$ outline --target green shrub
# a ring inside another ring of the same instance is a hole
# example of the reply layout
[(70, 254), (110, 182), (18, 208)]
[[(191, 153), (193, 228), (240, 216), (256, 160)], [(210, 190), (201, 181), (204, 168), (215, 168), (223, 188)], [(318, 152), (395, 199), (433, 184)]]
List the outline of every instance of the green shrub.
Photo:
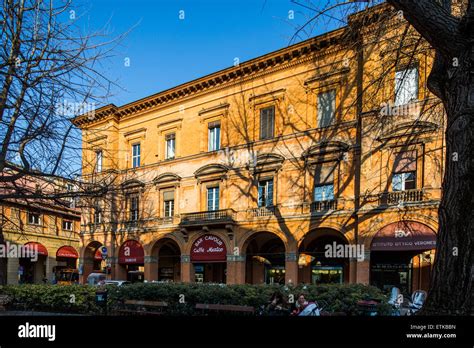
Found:
[[(390, 307), (387, 303), (387, 297), (378, 289), (374, 287), (360, 284), (300, 285), (296, 286), (262, 285), (236, 285), (181, 283), (137, 283), (119, 287), (111, 285), (107, 286), (108, 292), (108, 306), (112, 311), (121, 307), (124, 300), (140, 300), (161, 301), (169, 303), (166, 309), (166, 315), (196, 315), (195, 307), (196, 303), (215, 304), (228, 304), (252, 306), (256, 308), (266, 305), (275, 291), (281, 291), (288, 300), (291, 296), (296, 302), (299, 293), (304, 293), (309, 300), (324, 301), (329, 306), (325, 309), (331, 312), (342, 312), (348, 315), (356, 315), (361, 314), (356, 302), (366, 299), (375, 299), (381, 302), (378, 309), (380, 314), (385, 315), (390, 314)], [(95, 304), (95, 293), (98, 288), (85, 285), (64, 286), (54, 285), (9, 285), (0, 288), (0, 294), (7, 294), (14, 300), (10, 308), (25, 310), (91, 314), (102, 314), (102, 309)], [(71, 295), (74, 295), (74, 301), (71, 301)]]
[(10, 309), (23, 310), (73, 313), (92, 314), (99, 313), (100, 309), (95, 305), (95, 293), (96, 289), (88, 286), (76, 285), (66, 286), (56, 285), (30, 284), (28, 285), (25, 284), (21, 285), (9, 285), (0, 287), (0, 294), (8, 295), (12, 300), (9, 306)]

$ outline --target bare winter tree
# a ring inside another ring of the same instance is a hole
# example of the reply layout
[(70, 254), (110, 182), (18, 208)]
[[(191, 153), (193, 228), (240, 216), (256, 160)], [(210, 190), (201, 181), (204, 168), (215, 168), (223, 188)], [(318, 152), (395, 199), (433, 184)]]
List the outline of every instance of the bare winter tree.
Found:
[[(472, 151), (474, 136), (474, 3), (470, 0), (459, 1), (453, 0), (386, 0), (399, 14), (403, 16), (435, 52), (434, 62), (428, 80), (428, 88), (443, 104), (447, 118), (445, 135), (446, 141), (446, 161), (444, 165), (443, 194), (439, 209), (439, 224), (437, 254), (427, 302), (424, 308), (424, 314), (472, 314), (474, 306), (473, 300), (474, 254), (474, 226), (472, 193), (474, 189), (474, 159)], [(338, 20), (342, 17), (333, 14), (336, 8), (340, 11), (353, 12), (363, 1), (334, 1), (316, 6), (308, 2), (295, 2), (303, 7), (314, 9), (315, 15), (308, 22), (297, 30), (295, 37), (302, 35), (320, 18)]]
[[(80, 114), (89, 114), (91, 118), (97, 103), (102, 103), (116, 84), (101, 73), (103, 64), (112, 54), (113, 50), (122, 37), (117, 37), (107, 42), (105, 31), (83, 35), (77, 24), (80, 17), (69, 1), (58, 2), (37, 0), (4, 0), (0, 8), (0, 120), (0, 199), (13, 198), (32, 198), (57, 199), (79, 194), (85, 189), (77, 182), (75, 193), (66, 191), (58, 192), (39, 190), (16, 189), (15, 182), (24, 177), (35, 177), (44, 179), (48, 186), (58, 175), (74, 179), (80, 174), (80, 157), (81, 145), (80, 134), (70, 121), (74, 117)], [(96, 190), (89, 185), (85, 193)]]

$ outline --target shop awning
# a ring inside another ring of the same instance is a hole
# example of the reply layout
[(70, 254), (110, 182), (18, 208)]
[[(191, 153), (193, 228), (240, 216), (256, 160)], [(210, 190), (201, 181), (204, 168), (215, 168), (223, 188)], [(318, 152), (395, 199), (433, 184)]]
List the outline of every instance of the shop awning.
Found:
[(70, 246), (63, 246), (57, 250), (56, 257), (68, 258), (72, 258), (77, 259), (79, 256), (77, 252), (74, 247)]
[(198, 238), (193, 244), (191, 250), (191, 262), (225, 262), (227, 253), (225, 244), (222, 239), (214, 235), (210, 234), (206, 234)]
[(436, 246), (436, 234), (431, 228), (421, 223), (413, 221), (399, 221), (401, 222), (392, 223), (382, 228), (375, 236), (372, 241), (371, 248), (372, 251), (406, 251), (413, 250), (422, 251), (434, 249)]
[(144, 250), (141, 244), (134, 240), (128, 240), (120, 246), (119, 255), (119, 264), (144, 264)]
[(48, 256), (48, 252), (45, 246), (39, 243), (35, 242), (30, 242), (25, 244), (25, 248), (35, 250), (33, 249), (37, 249), (38, 255), (47, 256)]

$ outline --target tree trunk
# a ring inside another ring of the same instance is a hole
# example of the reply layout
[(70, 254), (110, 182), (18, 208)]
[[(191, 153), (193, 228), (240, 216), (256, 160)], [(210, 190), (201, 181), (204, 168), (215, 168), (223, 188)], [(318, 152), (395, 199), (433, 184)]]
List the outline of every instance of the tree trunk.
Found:
[(474, 240), (474, 89), (474, 74), (473, 46), (471, 45), (458, 59), (458, 66), (452, 62), (444, 62), (433, 68), (430, 78), (430, 87), (442, 100), (447, 113), (446, 138), (446, 166), (443, 183), (443, 194), (439, 210), (439, 226), (437, 246), (433, 275), (427, 301), (421, 314), (473, 314)]

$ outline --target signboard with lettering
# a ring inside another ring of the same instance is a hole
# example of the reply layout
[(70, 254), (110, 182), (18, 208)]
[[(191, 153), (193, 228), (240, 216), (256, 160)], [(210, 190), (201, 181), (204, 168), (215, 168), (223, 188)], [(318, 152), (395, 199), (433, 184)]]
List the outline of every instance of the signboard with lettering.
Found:
[(210, 234), (199, 236), (193, 244), (191, 250), (191, 262), (225, 262), (227, 253), (225, 244), (222, 239), (214, 235)]
[(387, 225), (378, 232), (373, 239), (371, 247), (371, 251), (392, 251), (415, 250), (424, 251), (434, 249), (436, 246), (436, 236), (435, 232), (425, 225), (414, 221), (403, 221)]
[(119, 255), (119, 264), (144, 264), (144, 250), (142, 246), (138, 241), (132, 240), (128, 240), (120, 246)]

